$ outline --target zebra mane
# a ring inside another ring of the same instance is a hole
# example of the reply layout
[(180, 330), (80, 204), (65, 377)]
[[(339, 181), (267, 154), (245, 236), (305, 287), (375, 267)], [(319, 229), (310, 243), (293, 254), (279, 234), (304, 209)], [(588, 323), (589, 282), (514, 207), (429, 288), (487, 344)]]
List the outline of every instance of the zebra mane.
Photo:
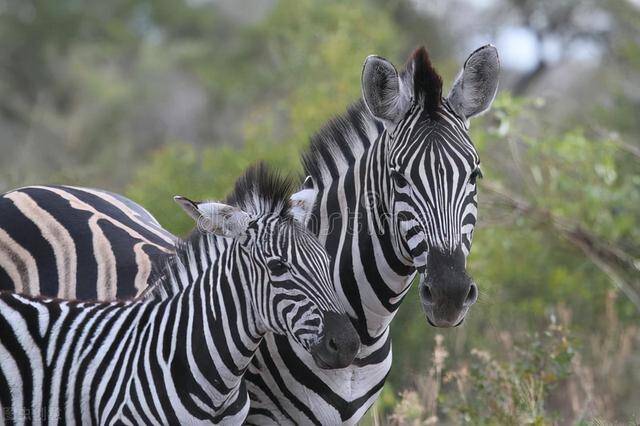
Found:
[(374, 118), (361, 98), (349, 107), (346, 112), (331, 119), (317, 133), (312, 136), (308, 150), (302, 154), (302, 162), (305, 175), (309, 175), (317, 181), (321, 180), (323, 176), (337, 177), (354, 162), (356, 157), (355, 153), (364, 151), (376, 139), (383, 129), (382, 123)]
[[(212, 234), (199, 232), (196, 228), (185, 240), (176, 243), (175, 253), (166, 256), (154, 266), (149, 281), (149, 287), (141, 294), (140, 298), (163, 298), (174, 294), (206, 270), (210, 265), (216, 261), (219, 255), (229, 244), (230, 240), (226, 238)], [(262, 161), (248, 168), (236, 182), (233, 190), (227, 197), (225, 202), (240, 208), (254, 217), (269, 216), (289, 217), (289, 199), (295, 187), (294, 182), (290, 177), (285, 177), (270, 168)]]
[(433, 66), (430, 60), (429, 55), (425, 47), (421, 46), (414, 51), (407, 62), (405, 69), (401, 74), (401, 78), (407, 87), (411, 88), (415, 100), (423, 106), (424, 110), (434, 117), (440, 107), (442, 99), (442, 88), (443, 84), (442, 79)]
[(248, 168), (244, 173), (236, 182), (233, 191), (226, 197), (226, 203), (236, 206), (253, 216), (275, 215), (284, 216), (288, 215), (289, 199), (294, 190), (295, 186), (294, 182), (291, 178), (271, 169), (263, 162), (260, 162)]

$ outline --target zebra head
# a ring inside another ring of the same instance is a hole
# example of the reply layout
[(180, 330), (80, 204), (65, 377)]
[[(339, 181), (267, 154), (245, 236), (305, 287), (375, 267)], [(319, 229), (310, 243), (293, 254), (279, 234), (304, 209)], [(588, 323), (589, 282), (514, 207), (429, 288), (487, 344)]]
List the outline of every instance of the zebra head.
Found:
[(467, 120), (486, 111), (490, 106), (497, 92), (499, 65), (497, 50), (491, 44), (474, 51), (466, 61), (448, 96), (442, 97), (442, 80), (434, 69), (424, 48), (415, 50), (401, 74), (388, 60), (375, 56), (367, 57), (363, 68), (362, 85), (363, 98), (370, 112), (385, 125), (381, 136), (384, 149), (384, 166), (381, 175), (383, 200), (395, 231), (395, 245), (399, 254), (420, 271), (420, 297), (427, 319), (432, 325), (442, 327), (458, 326), (462, 322), (470, 306), (477, 300), (478, 292), (476, 285), (466, 271), (466, 258), (470, 252), (477, 211), (476, 179), (481, 177), (479, 156), (469, 137)]
[(196, 203), (181, 197), (176, 199), (190, 216), (196, 219), (200, 230), (235, 239), (247, 265), (245, 279), (250, 283), (251, 303), (259, 330), (288, 336), (310, 353), (319, 367), (331, 369), (342, 368), (350, 365), (359, 351), (360, 340), (335, 291), (329, 270), (329, 256), (316, 237), (303, 224), (314, 201), (301, 198), (290, 202), (289, 196), (293, 187), (291, 180), (282, 178), (277, 174), (269, 171), (262, 163), (249, 169), (238, 181), (226, 204), (211, 202)]

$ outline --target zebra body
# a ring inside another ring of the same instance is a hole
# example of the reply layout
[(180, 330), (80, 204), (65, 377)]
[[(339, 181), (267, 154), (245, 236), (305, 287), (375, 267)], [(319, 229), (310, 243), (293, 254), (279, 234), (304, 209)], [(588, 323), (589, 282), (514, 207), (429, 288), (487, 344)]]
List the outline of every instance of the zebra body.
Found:
[(11, 290), (25, 294), (84, 300), (109, 300), (133, 297), (145, 288), (154, 262), (173, 251), (177, 238), (162, 228), (150, 213), (127, 198), (106, 191), (84, 188), (51, 185), (25, 187), (7, 192), (0, 197), (0, 290)]
[[(17, 424), (106, 424), (118, 420), (128, 424), (178, 424), (219, 423), (226, 419), (232, 424), (239, 424), (249, 411), (246, 390), (240, 388), (240, 376), (227, 373), (227, 380), (216, 381), (214, 372), (225, 364), (207, 366), (201, 358), (197, 377), (208, 377), (205, 397), (195, 397), (206, 389), (195, 381), (189, 364), (182, 359), (181, 346), (174, 344), (166, 345), (176, 337), (176, 324), (192, 325), (193, 321), (183, 306), (196, 295), (186, 292), (166, 303), (152, 301), (123, 303), (114, 302), (106, 303), (61, 302), (57, 300), (41, 300), (10, 293), (0, 295), (1, 351), (0, 397), (5, 422)], [(210, 296), (201, 282), (192, 289)], [(252, 345), (247, 350), (256, 350)]]
[(271, 180), (262, 168), (247, 171), (235, 192), (246, 201), (237, 201), (243, 208), (216, 203), (192, 203), (199, 217), (220, 225), (214, 233), (196, 234), (169, 259), (146, 296), (137, 300), (122, 302), (87, 302), (44, 299), (4, 292), (0, 294), (0, 402), (6, 424), (114, 424), (241, 424), (249, 411), (249, 397), (242, 377), (264, 335), (269, 332), (288, 334), (293, 342), (312, 354), (322, 368), (336, 368), (352, 362), (358, 347), (357, 335), (333, 291), (326, 253), (318, 241), (286, 212), (286, 181)]

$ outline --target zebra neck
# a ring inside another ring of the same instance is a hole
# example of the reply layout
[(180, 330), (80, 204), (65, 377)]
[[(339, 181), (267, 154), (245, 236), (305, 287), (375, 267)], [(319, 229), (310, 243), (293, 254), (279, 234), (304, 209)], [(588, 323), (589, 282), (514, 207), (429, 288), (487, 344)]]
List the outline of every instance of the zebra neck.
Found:
[(252, 301), (251, 283), (258, 278), (238, 245), (225, 238), (199, 234), (192, 237), (186, 244), (179, 246), (174, 257), (166, 264), (153, 289), (143, 298), (168, 304), (175, 316), (171, 327), (167, 327), (158, 339), (168, 341), (179, 341), (175, 348), (171, 371), (192, 372), (188, 377), (181, 377), (181, 391), (187, 399), (193, 394), (206, 406), (216, 407), (218, 411), (223, 407), (229, 406), (244, 395), (239, 391), (243, 375), (266, 332), (255, 311)]
[(344, 115), (324, 128), (312, 142), (311, 151), (304, 159), (305, 167), (318, 189), (317, 204), (309, 228), (317, 234), (333, 260), (334, 280), (345, 305), (351, 308), (350, 315), (358, 320), (356, 324), (364, 345), (373, 344), (383, 336), (411, 282), (415, 272), (400, 248), (393, 218), (386, 210), (390, 191), (386, 163), (386, 134), (362, 104), (357, 104)]
[(243, 281), (242, 268), (235, 266), (238, 262), (226, 261), (223, 255), (220, 262), (209, 270), (193, 285), (187, 287), (171, 303), (176, 312), (176, 319), (172, 327), (167, 327), (162, 338), (177, 341), (170, 371), (176, 371), (180, 376), (189, 371), (188, 377), (179, 377), (181, 398), (196, 398), (207, 406), (215, 408), (216, 412), (222, 411), (246, 396), (240, 390), (243, 376), (264, 336), (256, 322), (251, 302), (249, 285)]
[(206, 270), (220, 262), (226, 251), (233, 249), (231, 242), (227, 239), (210, 234), (203, 234), (196, 230), (187, 240), (177, 243), (175, 253), (163, 260), (161, 265), (157, 266), (149, 280), (150, 284), (147, 290), (138, 298), (162, 300), (170, 298), (182, 291), (204, 274)]
[(149, 332), (149, 340), (153, 342), (163, 342), (168, 345), (162, 350), (156, 349), (157, 363), (162, 367), (163, 375), (170, 377), (172, 388), (182, 405), (176, 412), (181, 420), (195, 411), (217, 423), (224, 419), (228, 412), (232, 414), (247, 401), (248, 396), (243, 385), (243, 376), (265, 334), (257, 322), (251, 299), (250, 280), (254, 279), (253, 272), (243, 266), (248, 263), (241, 259), (242, 253), (236, 246), (230, 245), (224, 250), (220, 251), (216, 261), (209, 265), (187, 284), (181, 284), (178, 292), (167, 299), (151, 301), (146, 303), (158, 303), (162, 319), (155, 322), (159, 325)]

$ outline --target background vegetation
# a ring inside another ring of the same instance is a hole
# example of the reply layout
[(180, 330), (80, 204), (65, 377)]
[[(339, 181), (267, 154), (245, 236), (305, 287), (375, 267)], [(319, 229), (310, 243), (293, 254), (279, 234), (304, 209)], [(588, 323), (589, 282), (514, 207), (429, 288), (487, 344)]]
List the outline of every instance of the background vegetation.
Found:
[(168, 230), (184, 234), (192, 224), (170, 199), (175, 194), (206, 198), (222, 197), (243, 168), (259, 158), (296, 173), (300, 170), (298, 155), (321, 124), (359, 97), (361, 64), (367, 55), (375, 52), (401, 64), (415, 45), (426, 43), (448, 87), (468, 53), (482, 43), (493, 42), (501, 51), (504, 67), (500, 95), (490, 113), (472, 123), (473, 138), (481, 155), (485, 178), (480, 185), (480, 218), (469, 266), (482, 292), (463, 328), (441, 331), (426, 326), (416, 293), (409, 293), (394, 323), (394, 366), (383, 394), (364, 422), (380, 424), (533, 424), (638, 423), (640, 417), (640, 97), (640, 4), (634, 0), (453, 0), (449, 1), (175, 0), (112, 0), (105, 2), (3, 0), (0, 9), (0, 189), (33, 183), (61, 183), (100, 187), (124, 193), (150, 209)]

